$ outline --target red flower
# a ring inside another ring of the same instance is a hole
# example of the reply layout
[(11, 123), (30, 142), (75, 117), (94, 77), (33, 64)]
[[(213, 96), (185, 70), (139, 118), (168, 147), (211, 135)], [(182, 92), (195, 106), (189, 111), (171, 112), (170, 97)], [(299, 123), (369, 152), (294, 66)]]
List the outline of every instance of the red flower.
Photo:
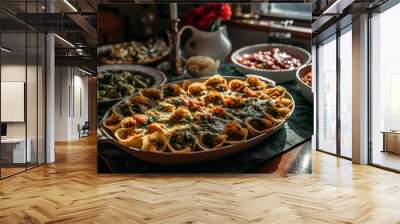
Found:
[(217, 15), (214, 11), (210, 11), (209, 13), (202, 18), (202, 21), (204, 21), (209, 25), (211, 25), (215, 20), (216, 18), (217, 20)]
[(222, 4), (221, 7), (220, 11), (219, 15), (220, 13), (220, 17), (222, 20), (226, 20), (230, 19), (230, 18), (232, 14), (230, 6), (227, 4)]
[(196, 7), (191, 10), (191, 14), (200, 15), (202, 14), (205, 8), (205, 6), (198, 6), (200, 7)]
[(197, 26), (197, 28), (204, 30), (207, 30), (209, 28), (209, 24), (205, 21), (198, 21)]
[(216, 27), (212, 25), (218, 20), (223, 21), (230, 19), (232, 14), (231, 9), (229, 4), (225, 3), (207, 3), (209, 4), (199, 6), (192, 9), (185, 15), (185, 25), (192, 25), (200, 29), (210, 31), (208, 30), (218, 28), (220, 22), (215, 24), (219, 24)]

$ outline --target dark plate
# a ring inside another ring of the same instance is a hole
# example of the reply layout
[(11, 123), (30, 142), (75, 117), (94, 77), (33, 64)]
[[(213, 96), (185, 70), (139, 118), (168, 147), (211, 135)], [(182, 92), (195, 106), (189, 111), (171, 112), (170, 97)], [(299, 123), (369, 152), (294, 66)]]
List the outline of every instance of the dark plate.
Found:
[[(98, 72), (113, 71), (127, 71), (136, 72), (144, 76), (148, 76), (149, 77), (153, 80), (153, 85), (149, 87), (157, 87), (163, 85), (166, 81), (166, 77), (164, 73), (156, 69), (150, 67), (139, 65), (104, 65), (102, 66), (98, 66), (97, 70)], [(109, 107), (120, 101), (125, 97), (121, 97), (123, 98), (118, 98), (110, 100), (104, 101), (98, 101), (98, 106), (105, 107)]]

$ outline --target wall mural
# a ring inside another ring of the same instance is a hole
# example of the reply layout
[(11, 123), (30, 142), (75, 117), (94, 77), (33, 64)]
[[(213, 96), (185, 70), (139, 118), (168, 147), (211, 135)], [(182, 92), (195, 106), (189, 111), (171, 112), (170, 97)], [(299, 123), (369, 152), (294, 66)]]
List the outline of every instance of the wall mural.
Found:
[[(313, 131), (313, 95), (311, 89), (311, 36), (301, 37), (286, 30), (287, 26), (293, 26), (290, 7), (285, 4), (230, 4), (222, 3), (172, 4), (99, 4), (98, 29), (99, 37), (97, 87), (98, 121), (98, 172), (103, 173), (250, 173), (281, 169), (286, 174), (311, 172), (311, 138)], [(297, 18), (307, 29), (311, 29), (311, 4), (298, 4), (299, 8), (304, 8), (306, 17)], [(279, 8), (284, 20), (270, 20)], [(270, 27), (280, 27), (276, 32)]]

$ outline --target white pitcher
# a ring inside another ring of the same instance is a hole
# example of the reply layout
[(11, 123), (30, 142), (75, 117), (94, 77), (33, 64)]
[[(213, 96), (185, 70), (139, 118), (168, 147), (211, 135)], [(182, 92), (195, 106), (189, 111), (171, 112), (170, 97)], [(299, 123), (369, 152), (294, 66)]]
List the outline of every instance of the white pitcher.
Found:
[(227, 36), (227, 31), (225, 26), (222, 26), (217, 30), (213, 32), (209, 32), (200, 30), (193, 26), (187, 25), (182, 28), (179, 33), (179, 40), (181, 35), (184, 31), (188, 29), (192, 31), (192, 35), (185, 45), (185, 48), (189, 56), (197, 56), (199, 55), (204, 56), (208, 56), (216, 60), (224, 61), (231, 51), (232, 47), (231, 43)]

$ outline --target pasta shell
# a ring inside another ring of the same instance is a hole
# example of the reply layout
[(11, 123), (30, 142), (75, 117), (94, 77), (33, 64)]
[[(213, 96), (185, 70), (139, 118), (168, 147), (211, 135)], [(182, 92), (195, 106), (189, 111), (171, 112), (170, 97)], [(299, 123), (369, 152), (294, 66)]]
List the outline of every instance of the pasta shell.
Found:
[(264, 92), (262, 91), (257, 91), (259, 94), (257, 98), (258, 98), (262, 100), (268, 100), (272, 99), (270, 95), (266, 94), (264, 90)]
[(250, 88), (254, 90), (258, 90), (265, 89), (268, 85), (257, 77), (258, 76), (252, 75), (248, 75), (246, 79), (247, 84), (248, 83)]
[(275, 101), (276, 107), (280, 107), (280, 108), (284, 107), (291, 108), (293, 104), (293, 101), (291, 99), (282, 97), (280, 98)]
[(182, 89), (185, 91), (189, 90), (188, 89), (188, 86), (193, 83), (191, 80), (187, 80), (183, 81), (182, 85)]
[(248, 118), (247, 120), (246, 118), (245, 124), (249, 131), (252, 136), (257, 136), (257, 135), (271, 131), (274, 127), (275, 125), (273, 121), (269, 119), (263, 118)]
[(148, 89), (144, 89), (140, 91), (140, 94), (143, 96), (148, 98), (152, 100), (157, 100), (162, 99), (161, 93), (160, 89), (154, 88), (146, 88)]
[(226, 124), (222, 133), (223, 134), (227, 136), (225, 144), (237, 144), (241, 142), (246, 140), (248, 135), (248, 129), (246, 128), (242, 128), (238, 123), (234, 122), (229, 122), (231, 123)]
[(103, 122), (103, 126), (108, 130), (113, 133), (118, 129), (121, 127), (121, 116), (114, 114), (113, 114), (107, 118)]
[(285, 96), (286, 93), (286, 89), (284, 87), (280, 86), (275, 86), (277, 87), (267, 88), (264, 90), (264, 94), (265, 94), (274, 99), (275, 99)]
[(189, 96), (198, 96), (205, 92), (206, 90), (206, 88), (204, 84), (199, 82), (197, 82), (190, 84), (188, 87), (187, 92)]
[(161, 130), (155, 132), (144, 136), (143, 138), (143, 142), (142, 147), (141, 147), (143, 151), (156, 152), (162, 152), (166, 151), (167, 145), (167, 140), (166, 136)]
[(212, 149), (215, 149), (221, 147), (225, 143), (227, 136), (225, 135), (209, 132), (200, 132), (196, 138), (196, 142), (199, 148), (204, 151), (208, 151)]
[(231, 108), (235, 108), (242, 107), (244, 104), (245, 103), (243, 98), (240, 96), (229, 96), (224, 98), (224, 105), (227, 107)]
[(132, 104), (140, 105), (149, 106), (151, 102), (149, 98), (142, 95), (138, 96), (131, 97), (125, 100), (125, 103), (129, 105), (134, 105)]
[(220, 92), (216, 91), (211, 91), (211, 92), (202, 98), (206, 104), (223, 105), (224, 103), (224, 99)]
[(149, 134), (159, 131), (164, 132), (162, 133), (167, 134), (167, 130), (165, 128), (164, 124), (156, 123), (157, 122), (150, 124), (147, 128), (147, 133)]
[[(132, 116), (134, 113), (134, 109), (133, 111), (132, 105), (126, 104), (121, 104), (114, 106), (112, 109), (113, 113), (116, 114), (126, 117), (127, 116)], [(140, 108), (136, 108), (137, 111), (141, 111), (141, 109)]]
[(263, 98), (261, 97), (266, 96), (266, 94), (264, 94), (262, 90), (253, 90), (248, 87), (246, 87), (242, 90), (243, 94), (242, 96), (248, 98), (248, 97)]
[(142, 137), (143, 131), (142, 129), (138, 129), (136, 130), (132, 128), (121, 128), (117, 130), (116, 130), (115, 134), (114, 134), (119, 143), (123, 145), (128, 147), (132, 147), (140, 149), (142, 146)]
[(185, 93), (183, 89), (177, 84), (170, 84), (165, 86), (164, 86), (160, 89), (162, 89), (162, 93), (164, 97), (173, 97), (181, 95)]
[(192, 120), (191, 112), (185, 107), (184, 106), (180, 106), (173, 112), (171, 116), (171, 120), (173, 120), (178, 121), (183, 119)]
[(280, 108), (270, 107), (266, 109), (266, 113), (265, 116), (269, 119), (270, 119), (276, 123), (280, 123), (284, 121), (287, 117), (291, 111), (291, 109), (286, 107), (282, 108)]
[(164, 102), (160, 102), (159, 105), (161, 110), (169, 113), (173, 112), (175, 109), (175, 105), (168, 103)]
[(183, 132), (174, 132), (169, 135), (167, 143), (168, 149), (173, 153), (188, 153), (194, 150), (194, 147), (196, 139), (191, 133), (186, 131), (181, 131)]
[(217, 74), (217, 75), (212, 76), (204, 82), (204, 86), (205, 85), (207, 89), (209, 89), (217, 91), (224, 91), (228, 88), (226, 79), (225, 79), (220, 75)]
[(132, 128), (136, 127), (137, 122), (136, 121), (133, 117), (124, 117), (126, 118), (122, 119), (121, 123), (121, 127), (124, 128)]
[(234, 91), (239, 91), (243, 89), (249, 85), (247, 82), (241, 80), (235, 79), (234, 79), (230, 81), (228, 85), (229, 89), (230, 89)]

